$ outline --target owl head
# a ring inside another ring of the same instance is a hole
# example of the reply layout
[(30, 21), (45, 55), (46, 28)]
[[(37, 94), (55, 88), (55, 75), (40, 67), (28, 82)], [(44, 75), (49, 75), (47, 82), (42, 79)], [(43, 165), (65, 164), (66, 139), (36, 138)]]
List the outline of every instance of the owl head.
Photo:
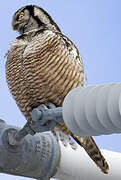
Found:
[(59, 27), (57, 25), (53, 20), (51, 17), (46, 11), (39, 7), (34, 5), (28, 5), (24, 7), (23, 7), (16, 11), (14, 15), (13, 14), (12, 25), (13, 30), (17, 30), (20, 34), (23, 34), (30, 31), (40, 29), (46, 28), (56, 31), (60, 31)]

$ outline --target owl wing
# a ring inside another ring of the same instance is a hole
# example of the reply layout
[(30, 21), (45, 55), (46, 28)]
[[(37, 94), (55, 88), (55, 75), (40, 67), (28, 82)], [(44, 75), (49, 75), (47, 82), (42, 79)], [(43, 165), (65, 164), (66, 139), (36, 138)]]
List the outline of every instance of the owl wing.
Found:
[[(11, 46), (6, 56), (7, 56), (6, 67), (6, 78), (9, 89), (19, 108), (26, 118), (27, 117), (29, 116), (28, 110), (28, 104), (30, 104), (30, 99), (28, 95), (26, 90), (27, 88), (25, 79), (23, 71), (23, 55), (24, 51), (27, 46), (28, 42), (22, 37), (24, 36), (21, 36), (17, 38), (11, 43)], [(31, 107), (29, 110), (30, 111), (31, 111)]]
[[(60, 33), (54, 32), (50, 30), (45, 30), (43, 31), (39, 31), (33, 39), (28, 44), (23, 54), (23, 59), (24, 71), (27, 82), (29, 85), (30, 89), (34, 89), (32, 93), (31, 91), (31, 95), (36, 103), (38, 100), (40, 104), (49, 101), (53, 102), (54, 103), (58, 106), (62, 105), (64, 98), (71, 89), (80, 85), (84, 85), (84, 69), (77, 49), (73, 43), (65, 36)], [(33, 95), (38, 93), (38, 98), (37, 100), (37, 95)]]
[(78, 62), (79, 66), (83, 69), (83, 73), (84, 73), (84, 69), (82, 57), (81, 57), (77, 47), (75, 45), (68, 37), (58, 32), (57, 32), (60, 36), (61, 37), (61, 41), (63, 41), (63, 42), (67, 48), (70, 54), (71, 57), (72, 55), (72, 59), (73, 58)]

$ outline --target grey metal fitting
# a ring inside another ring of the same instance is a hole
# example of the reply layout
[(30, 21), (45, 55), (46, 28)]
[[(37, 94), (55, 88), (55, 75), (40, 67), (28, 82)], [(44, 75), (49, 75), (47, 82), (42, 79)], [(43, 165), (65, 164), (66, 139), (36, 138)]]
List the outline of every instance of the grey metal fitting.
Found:
[(19, 128), (12, 126), (7, 125), (3, 120), (0, 120), (0, 172), (15, 175), (27, 177), (44, 180), (47, 180), (51, 178), (56, 173), (59, 162), (60, 156), (60, 150), (59, 145), (56, 140), (54, 136), (50, 134), (41, 133), (37, 133), (35, 136), (27, 135), (23, 140), (21, 144), (15, 145), (14, 146), (9, 144), (9, 135), (12, 133), (16, 133), (16, 131), (20, 130)]
[(48, 105), (46, 106), (42, 104), (38, 107), (32, 110), (31, 116), (32, 118), (32, 123), (27, 122), (21, 130), (17, 131), (12, 131), (12, 132), (8, 134), (8, 140), (10, 145), (18, 145), (22, 143), (26, 135), (27, 136), (28, 134), (33, 135), (35, 135), (35, 133), (40, 133), (52, 130), (54, 129), (54, 127), (63, 122), (62, 111), (62, 107), (57, 107), (53, 104), (52, 103), (48, 103)]
[(104, 134), (121, 133), (121, 83), (112, 83), (114, 84), (109, 84), (93, 86), (81, 87), (73, 89), (66, 97), (63, 104), (63, 118), (65, 123), (70, 130), (74, 133), (79, 136), (94, 136)]

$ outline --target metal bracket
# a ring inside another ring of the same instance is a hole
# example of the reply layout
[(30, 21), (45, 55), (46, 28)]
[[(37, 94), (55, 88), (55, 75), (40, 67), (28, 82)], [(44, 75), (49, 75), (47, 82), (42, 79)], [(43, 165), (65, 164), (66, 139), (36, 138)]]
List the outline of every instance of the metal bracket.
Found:
[(47, 106), (43, 105), (43, 104), (38, 107), (34, 109), (33, 110), (31, 114), (32, 120), (32, 124), (30, 124), (31, 129), (35, 132), (37, 133), (42, 132), (49, 131), (51, 130), (60, 123), (64, 122), (63, 121), (62, 112), (62, 107), (56, 107), (54, 104), (50, 103), (49, 102)]
[(39, 133), (52, 130), (54, 127), (58, 125), (58, 124), (63, 122), (62, 111), (62, 107), (57, 107), (53, 104), (52, 103), (48, 103), (46, 107), (44, 104), (43, 104), (36, 108), (32, 110), (31, 116), (32, 118), (32, 123), (28, 123), (28, 121), (23, 128), (19, 131), (15, 132), (11, 131), (8, 135), (9, 144), (12, 145), (17, 145), (22, 143), (22, 141), (26, 135), (30, 134), (33, 135), (36, 133)]

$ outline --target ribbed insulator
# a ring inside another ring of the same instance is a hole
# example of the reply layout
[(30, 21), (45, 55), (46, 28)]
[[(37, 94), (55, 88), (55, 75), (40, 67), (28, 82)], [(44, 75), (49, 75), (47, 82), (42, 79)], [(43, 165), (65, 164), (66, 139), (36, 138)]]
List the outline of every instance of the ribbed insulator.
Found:
[(63, 115), (64, 121), (68, 128), (75, 134), (79, 136), (95, 136), (104, 134), (121, 133), (121, 83), (114, 83), (112, 84), (108, 84), (92, 86), (82, 87), (76, 88), (71, 91), (66, 97), (63, 104)]

